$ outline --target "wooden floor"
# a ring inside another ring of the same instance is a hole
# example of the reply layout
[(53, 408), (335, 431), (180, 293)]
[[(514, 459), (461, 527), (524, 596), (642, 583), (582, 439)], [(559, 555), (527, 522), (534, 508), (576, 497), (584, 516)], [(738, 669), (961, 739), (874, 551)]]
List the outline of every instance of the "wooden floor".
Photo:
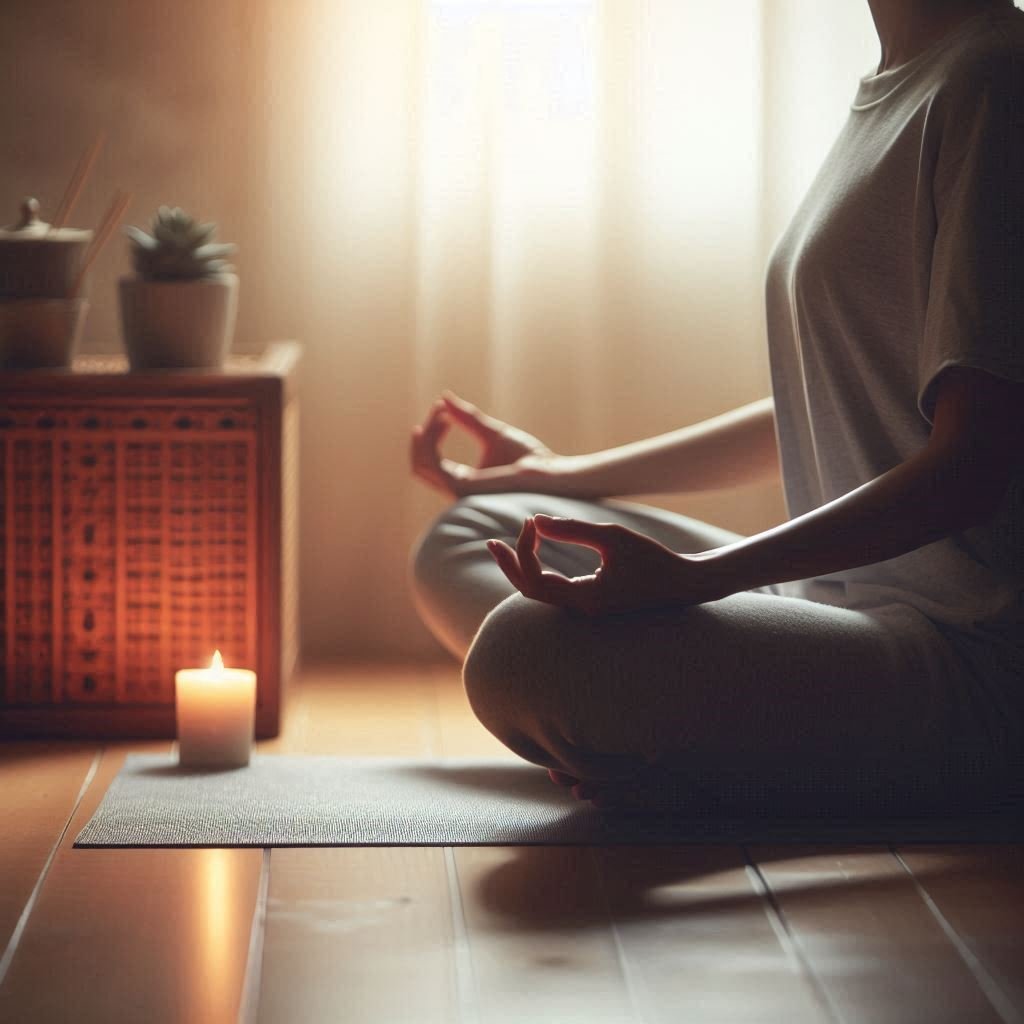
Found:
[[(5, 826), (0, 861), (0, 1022), (45, 1022), (368, 1022), (726, 1022), (884, 1021), (973, 1024), (1024, 1020), (1024, 846), (556, 848), (356, 848), (245, 850), (74, 850), (71, 845), (130, 750), (168, 750), (169, 744), (24, 744), (0, 748), (0, 805)], [(464, 704), (455, 669), (352, 668), (307, 672), (290, 696), (285, 732), (263, 751), (422, 756), (510, 756), (479, 727)]]

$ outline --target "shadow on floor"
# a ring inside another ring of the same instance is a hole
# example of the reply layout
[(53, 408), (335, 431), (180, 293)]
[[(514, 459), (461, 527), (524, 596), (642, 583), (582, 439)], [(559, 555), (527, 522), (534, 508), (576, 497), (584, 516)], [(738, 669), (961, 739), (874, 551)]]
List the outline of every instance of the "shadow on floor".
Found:
[[(787, 912), (827, 904), (835, 914), (847, 907), (879, 906), (907, 892), (908, 875), (887, 847), (847, 846), (770, 848), (751, 852), (742, 847), (685, 846), (665, 847), (519, 848), (477, 880), (475, 894), (488, 909), (520, 926), (545, 931), (607, 926), (608, 921), (670, 921), (684, 918), (727, 917), (765, 909), (762, 868), (773, 874), (773, 889), (783, 886)], [(941, 878), (942, 884), (983, 884), (999, 871), (1018, 881), (1024, 866), (1024, 848), (980, 846), (928, 868), (914, 870), (914, 877), (926, 890)], [(862, 859), (854, 871), (849, 870), (856, 859)]]

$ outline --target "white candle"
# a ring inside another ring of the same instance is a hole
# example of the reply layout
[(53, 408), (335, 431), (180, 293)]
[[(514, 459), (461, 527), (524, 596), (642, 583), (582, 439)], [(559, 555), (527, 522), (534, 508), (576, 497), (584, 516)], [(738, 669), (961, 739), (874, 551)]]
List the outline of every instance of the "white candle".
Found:
[(208, 668), (184, 669), (175, 673), (177, 731), (179, 748), (179, 762), (182, 766), (219, 768), (240, 767), (249, 764), (254, 725), (256, 674), (250, 670), (225, 668), (218, 650)]

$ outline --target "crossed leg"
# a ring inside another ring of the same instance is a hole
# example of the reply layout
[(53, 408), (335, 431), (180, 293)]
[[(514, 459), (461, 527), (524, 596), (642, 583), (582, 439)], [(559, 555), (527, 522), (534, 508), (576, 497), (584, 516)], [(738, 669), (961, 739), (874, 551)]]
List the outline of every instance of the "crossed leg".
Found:
[(862, 612), (771, 594), (738, 594), (719, 602), (686, 609), (588, 619), (514, 595), (495, 608), (482, 625), (466, 658), (463, 675), (469, 701), (482, 724), (514, 751), (552, 771), (555, 781), (571, 782), (579, 795), (611, 806), (634, 803), (704, 812), (869, 814), (923, 812), (975, 799), (988, 780), (985, 739), (967, 712), (966, 680), (928, 622), (903, 605)]
[[(553, 781), (572, 787), (577, 796), (608, 806), (636, 804), (656, 807), (845, 813), (918, 810), (974, 797), (989, 776), (984, 731), (971, 711), (968, 676), (942, 637), (918, 612), (899, 604), (864, 612), (770, 591), (745, 593), (693, 608), (588, 619), (516, 595), (483, 546), (487, 537), (515, 537), (525, 515), (536, 512), (622, 522), (678, 550), (704, 550), (736, 536), (684, 517), (625, 503), (586, 503), (532, 494), (471, 498), (454, 505), (425, 536), (414, 561), (414, 591), (424, 620), (458, 657), (465, 653), (464, 680), (468, 699), (482, 724), (519, 755), (548, 769)], [(569, 576), (593, 570), (596, 556), (587, 549), (545, 543), (541, 561)]]

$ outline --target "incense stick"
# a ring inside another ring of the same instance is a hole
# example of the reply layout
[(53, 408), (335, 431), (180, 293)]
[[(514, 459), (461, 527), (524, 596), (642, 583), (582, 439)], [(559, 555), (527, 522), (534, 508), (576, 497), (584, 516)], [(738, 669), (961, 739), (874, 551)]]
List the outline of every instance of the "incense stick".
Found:
[(101, 132), (86, 151), (82, 155), (68, 184), (50, 226), (50, 230), (62, 228), (66, 224), (86, 182), (105, 140), (106, 132)]
[(133, 197), (131, 193), (119, 190), (116, 194), (107, 212), (97, 228), (92, 241), (85, 255), (81, 269), (71, 290), (69, 297), (73, 298), (77, 296), (79, 290), (90, 267), (125, 212)]

